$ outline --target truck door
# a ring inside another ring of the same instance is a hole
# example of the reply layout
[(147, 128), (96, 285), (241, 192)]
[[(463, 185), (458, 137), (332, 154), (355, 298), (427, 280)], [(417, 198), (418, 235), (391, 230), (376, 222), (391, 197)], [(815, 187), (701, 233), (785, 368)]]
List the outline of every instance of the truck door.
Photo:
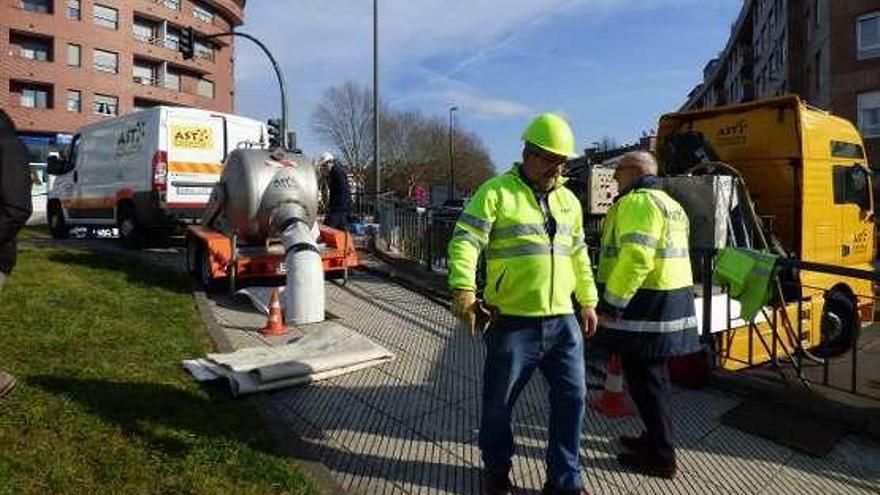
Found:
[(168, 173), (166, 202), (165, 207), (199, 207), (207, 204), (213, 185), (219, 180), (224, 154), (224, 124), (222, 116), (177, 114), (171, 113), (166, 123), (168, 157), (167, 167)]

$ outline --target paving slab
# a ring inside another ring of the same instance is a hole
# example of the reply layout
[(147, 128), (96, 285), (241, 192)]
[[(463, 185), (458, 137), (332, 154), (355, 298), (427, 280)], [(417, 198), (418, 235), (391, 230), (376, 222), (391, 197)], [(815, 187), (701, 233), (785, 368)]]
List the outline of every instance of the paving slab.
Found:
[[(477, 443), (484, 351), (482, 342), (461, 330), (446, 308), (430, 299), (380, 277), (356, 271), (344, 287), (332, 281), (326, 284), (327, 310), (337, 321), (390, 348), (398, 356), (393, 362), (306, 386), (265, 393), (259, 399), (278, 433), (303, 446), (310, 460), (323, 463), (346, 492), (359, 495), (479, 494), (481, 458)], [(880, 492), (880, 444), (859, 438), (846, 436), (826, 458), (811, 458), (769, 441), (720, 425), (720, 416), (741, 402), (739, 397), (714, 389), (690, 390), (675, 387), (671, 398), (674, 427), (678, 436), (680, 473), (673, 481), (650, 478), (623, 469), (616, 461), (618, 434), (635, 434), (643, 428), (638, 418), (609, 419), (589, 409), (583, 426), (582, 461), (588, 493), (615, 495), (665, 493), (729, 495), (789, 493), (833, 493), (872, 494)], [(516, 452), (512, 476), (523, 494), (537, 494), (544, 481), (544, 457), (548, 418), (547, 383), (537, 372), (522, 394), (515, 410)], [(208, 311), (233, 348), (280, 344), (283, 340), (266, 339), (256, 331), (266, 319), (243, 302), (224, 295), (211, 295), (207, 301)], [(587, 353), (590, 369), (604, 369), (603, 355), (590, 349)], [(600, 394), (601, 377), (591, 373), (588, 399)]]

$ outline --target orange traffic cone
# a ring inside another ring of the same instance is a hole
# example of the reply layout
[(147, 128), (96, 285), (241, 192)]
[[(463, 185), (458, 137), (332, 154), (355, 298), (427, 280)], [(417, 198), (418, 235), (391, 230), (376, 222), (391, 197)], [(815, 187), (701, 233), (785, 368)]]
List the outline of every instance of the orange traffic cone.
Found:
[(286, 334), (287, 330), (284, 324), (282, 314), (278, 289), (273, 291), (270, 301), (268, 318), (266, 323), (261, 332), (263, 336), (276, 336)]
[(621, 417), (634, 415), (634, 411), (626, 399), (626, 394), (623, 389), (623, 379), (621, 373), (620, 356), (614, 353), (608, 361), (605, 384), (605, 388), (601, 396), (591, 401), (590, 406), (601, 413), (609, 417)]

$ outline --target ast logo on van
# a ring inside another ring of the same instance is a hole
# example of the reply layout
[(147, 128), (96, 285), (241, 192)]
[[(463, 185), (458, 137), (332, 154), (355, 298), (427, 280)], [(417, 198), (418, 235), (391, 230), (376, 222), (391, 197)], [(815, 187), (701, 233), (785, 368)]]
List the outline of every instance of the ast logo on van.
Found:
[(207, 126), (176, 125), (172, 127), (172, 136), (173, 146), (177, 148), (202, 149), (209, 149), (213, 147), (213, 133), (211, 128)]
[(145, 135), (146, 122), (138, 121), (121, 130), (117, 134), (115, 148), (115, 156), (122, 156), (138, 152), (141, 147), (142, 140)]

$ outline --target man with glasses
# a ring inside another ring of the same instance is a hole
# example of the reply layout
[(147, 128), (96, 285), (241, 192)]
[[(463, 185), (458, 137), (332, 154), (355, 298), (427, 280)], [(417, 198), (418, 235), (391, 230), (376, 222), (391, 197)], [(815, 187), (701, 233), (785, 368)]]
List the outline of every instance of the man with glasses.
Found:
[(643, 474), (672, 479), (677, 471), (671, 421), (668, 406), (669, 380), (666, 366), (668, 357), (696, 352), (699, 348), (688, 245), (689, 222), (681, 206), (662, 190), (657, 174), (657, 162), (649, 152), (629, 152), (620, 159), (614, 177), (619, 185), (619, 194), (604, 220), (598, 276), (600, 326), (595, 342), (612, 352), (620, 354), (626, 382), (647, 430), (638, 437), (621, 436), (619, 440), (627, 451), (617, 457), (622, 464)]
[[(539, 369), (549, 383), (550, 414), (544, 495), (575, 495), (583, 492), (578, 454), (584, 417), (585, 381), (583, 341), (594, 334), (598, 320), (594, 309), (598, 299), (584, 239), (581, 206), (576, 196), (563, 185), (561, 173), (566, 160), (574, 154), (574, 138), (568, 123), (556, 114), (544, 113), (533, 120), (523, 135), (522, 162), (482, 185), (459, 218), (449, 248), (449, 282), (453, 302), (452, 311), (474, 335), (478, 329), (483, 333), (487, 352), (484, 365), (481, 421), (479, 440), (484, 466), (485, 491), (490, 495), (508, 495), (513, 490), (509, 475), (514, 448), (512, 411), (519, 396), (535, 369)], [(481, 252), (486, 260), (486, 283), (481, 301), (476, 296), (475, 272)], [(580, 326), (574, 314), (572, 294), (578, 302), (584, 326)]]

